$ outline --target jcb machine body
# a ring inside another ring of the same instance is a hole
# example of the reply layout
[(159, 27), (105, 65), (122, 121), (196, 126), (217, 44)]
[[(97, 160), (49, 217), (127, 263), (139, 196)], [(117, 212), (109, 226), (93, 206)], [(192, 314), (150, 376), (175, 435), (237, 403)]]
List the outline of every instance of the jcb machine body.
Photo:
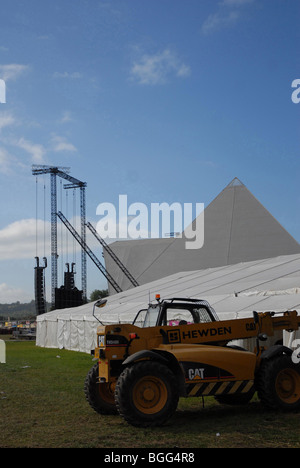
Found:
[[(97, 336), (97, 346), (94, 352), (95, 364), (86, 377), (85, 386), (86, 397), (93, 409), (101, 414), (119, 413), (130, 424), (143, 427), (163, 424), (176, 410), (179, 397), (201, 397), (213, 395), (220, 403), (241, 404), (249, 402), (256, 390), (262, 403), (273, 409), (296, 410), (300, 408), (300, 364), (292, 360), (293, 350), (280, 344), (266, 348), (259, 343), (274, 335), (275, 330), (296, 331), (300, 326), (300, 318), (295, 310), (276, 314), (271, 312), (261, 313), (253, 312), (253, 317), (224, 321), (220, 321), (215, 312), (205, 300), (174, 298), (167, 300), (158, 300), (147, 309), (139, 312), (132, 324), (116, 324), (98, 327)], [(255, 348), (252, 352), (230, 344), (232, 340), (253, 338), (257, 339)]]

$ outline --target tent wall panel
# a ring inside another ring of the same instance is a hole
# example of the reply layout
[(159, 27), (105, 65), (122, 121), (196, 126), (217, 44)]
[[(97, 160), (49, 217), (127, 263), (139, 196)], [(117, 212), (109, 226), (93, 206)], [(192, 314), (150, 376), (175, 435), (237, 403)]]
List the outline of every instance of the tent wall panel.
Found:
[[(106, 306), (95, 311), (96, 316), (106, 324), (110, 323), (131, 322), (139, 310), (148, 306), (149, 299), (154, 300), (155, 294), (160, 293), (162, 298), (179, 297), (196, 297), (200, 299), (206, 299), (214, 308), (220, 319), (227, 320), (251, 316), (254, 312), (296, 310), (300, 313), (300, 290), (299, 286), (300, 268), (300, 254), (274, 258), (262, 261), (258, 261), (223, 267), (177, 273), (168, 277), (108, 297)], [(96, 331), (99, 323), (93, 315), (93, 302), (85, 305), (70, 309), (55, 310), (37, 317), (37, 346), (69, 349), (89, 353), (96, 345)], [(287, 289), (282, 289), (283, 283)]]

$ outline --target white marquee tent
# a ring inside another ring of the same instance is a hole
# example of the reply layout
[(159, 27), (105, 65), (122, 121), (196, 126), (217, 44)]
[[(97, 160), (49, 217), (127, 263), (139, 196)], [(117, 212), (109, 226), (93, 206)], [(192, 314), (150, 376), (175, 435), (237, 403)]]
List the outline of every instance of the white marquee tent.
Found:
[[(180, 272), (109, 297), (104, 308), (96, 309), (96, 316), (105, 323), (131, 322), (140, 309), (148, 306), (149, 299), (154, 300), (156, 292), (160, 294), (162, 298), (179, 297), (193, 297), (207, 300), (213, 307), (221, 320), (231, 319), (244, 317), (256, 311), (274, 311), (297, 310), (300, 314), (300, 254), (295, 254), (260, 260), (193, 271)], [(37, 346), (43, 347), (74, 350), (89, 353), (96, 346), (96, 331), (99, 323), (93, 316), (93, 302), (79, 307), (70, 309), (55, 310), (37, 317)], [(295, 337), (300, 338), (299, 331)], [(284, 337), (285, 341), (291, 337)]]

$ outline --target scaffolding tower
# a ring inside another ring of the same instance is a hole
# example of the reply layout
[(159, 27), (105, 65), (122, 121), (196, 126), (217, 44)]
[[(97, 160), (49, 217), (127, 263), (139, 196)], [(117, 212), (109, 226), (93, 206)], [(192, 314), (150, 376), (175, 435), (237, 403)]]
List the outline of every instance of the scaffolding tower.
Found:
[[(81, 237), (85, 243), (86, 237), (86, 210), (85, 189), (87, 184), (75, 178), (69, 174), (70, 168), (44, 165), (32, 165), (32, 174), (37, 176), (43, 174), (50, 174), (51, 188), (51, 295), (52, 305), (55, 305), (55, 291), (58, 286), (57, 261), (58, 256), (57, 249), (57, 176), (66, 180), (70, 183), (64, 185), (64, 189), (79, 188), (80, 190), (80, 205), (81, 227)], [(82, 292), (83, 299), (86, 303), (87, 297), (87, 280), (86, 257), (86, 252), (82, 247), (81, 256), (81, 270)]]

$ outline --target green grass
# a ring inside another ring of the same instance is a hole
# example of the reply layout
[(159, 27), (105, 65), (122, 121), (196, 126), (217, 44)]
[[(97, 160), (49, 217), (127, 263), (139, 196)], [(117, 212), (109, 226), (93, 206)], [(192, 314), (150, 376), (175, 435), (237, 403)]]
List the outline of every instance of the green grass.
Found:
[(83, 391), (84, 378), (93, 363), (90, 356), (80, 353), (64, 350), (37, 348), (34, 342), (22, 342), (6, 341), (6, 364), (0, 364), (0, 447), (61, 448), (169, 448), (220, 448), (273, 447), (300, 448), (300, 414), (284, 414), (266, 411), (255, 398), (250, 404), (244, 407), (233, 407), (217, 404), (213, 398), (206, 399), (204, 409), (201, 399), (190, 398), (180, 400), (177, 412), (164, 427), (152, 429), (140, 429), (130, 426), (118, 416), (100, 416), (92, 410), (86, 401)]

